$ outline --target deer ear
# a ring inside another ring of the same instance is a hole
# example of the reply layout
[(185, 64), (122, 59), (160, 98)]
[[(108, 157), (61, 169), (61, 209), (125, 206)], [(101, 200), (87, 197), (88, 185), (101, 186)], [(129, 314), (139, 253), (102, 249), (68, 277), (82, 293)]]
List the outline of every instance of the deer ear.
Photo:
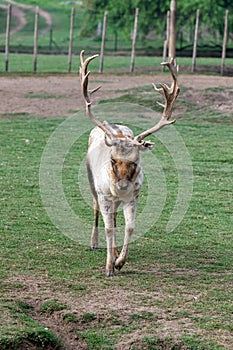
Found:
[(155, 144), (153, 142), (149, 141), (144, 141), (144, 143), (143, 141), (139, 147), (140, 152), (141, 151), (145, 151), (152, 150), (154, 148)]
[(113, 142), (105, 133), (105, 142), (106, 146), (111, 147), (113, 146)]

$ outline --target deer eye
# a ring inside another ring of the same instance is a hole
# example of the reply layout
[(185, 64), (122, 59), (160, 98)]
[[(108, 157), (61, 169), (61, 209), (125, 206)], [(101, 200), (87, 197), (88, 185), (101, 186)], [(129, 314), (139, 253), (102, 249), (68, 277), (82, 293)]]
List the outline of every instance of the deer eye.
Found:
[(116, 160), (112, 158), (111, 157), (111, 161), (112, 165), (116, 164)]

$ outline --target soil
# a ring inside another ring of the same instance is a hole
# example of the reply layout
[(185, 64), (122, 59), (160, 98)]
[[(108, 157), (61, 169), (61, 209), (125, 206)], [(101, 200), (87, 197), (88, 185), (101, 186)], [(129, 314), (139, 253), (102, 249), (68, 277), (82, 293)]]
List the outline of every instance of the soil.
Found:
[[(34, 77), (0, 77), (0, 114), (26, 114), (38, 116), (55, 117), (63, 117), (70, 116), (76, 111), (84, 108), (84, 103), (80, 91), (79, 78), (75, 75), (60, 75), (58, 76)], [(164, 81), (164, 75), (156, 74), (155, 76), (149, 75), (120, 75), (106, 74), (102, 75), (98, 74), (91, 77), (94, 86), (101, 84), (102, 88), (97, 92), (98, 100), (112, 98), (122, 95), (125, 90), (131, 89), (142, 86), (149, 85), (153, 82), (157, 82)], [(208, 88), (221, 88), (233, 86), (233, 77), (227, 77), (180, 74), (179, 79), (180, 85), (186, 88), (185, 94), (189, 96), (189, 99), (195, 99), (196, 104), (205, 105), (207, 101), (202, 91)], [(223, 112), (231, 112), (233, 109), (233, 102), (221, 89), (221, 93), (215, 95), (212, 107)]]
[[(148, 312), (156, 318), (153, 322), (157, 324), (157, 336), (163, 339), (171, 336), (178, 349), (186, 349), (177, 343), (180, 336), (195, 333), (197, 336), (197, 330), (192, 325), (190, 320), (185, 318), (170, 318), (157, 306), (164, 295), (158, 291), (153, 293), (147, 292), (141, 294), (140, 289), (136, 291), (121, 289), (119, 281), (115, 284), (113, 280), (111, 289), (97, 289), (81, 297), (75, 297), (62, 290), (62, 286), (52, 287), (50, 283), (46, 278), (40, 278), (28, 274), (15, 276), (11, 281), (8, 277), (7, 283), (19, 284), (23, 287), (17, 295), (17, 289), (9, 291), (9, 298), (13, 300), (26, 300), (33, 308), (31, 315), (37, 322), (50, 330), (63, 341), (64, 346), (62, 349), (66, 350), (89, 349), (85, 340), (78, 333), (84, 331), (89, 327), (100, 326), (111, 324), (115, 329), (121, 324), (128, 324), (130, 316), (142, 312)], [(0, 115), (19, 115), (23, 113), (37, 116), (57, 118), (70, 116), (76, 111), (84, 108), (84, 103), (80, 92), (79, 79), (76, 75), (58, 75), (60, 76), (32, 77), (0, 77)], [(206, 105), (205, 97), (203, 91), (208, 88), (217, 88), (213, 98), (213, 108), (225, 113), (232, 113), (233, 107), (233, 101), (223, 89), (233, 87), (233, 77), (227, 77), (180, 74), (179, 79), (180, 85), (184, 87), (184, 94), (190, 99), (201, 105)], [(124, 90), (132, 89), (138, 87), (148, 85), (154, 82), (164, 81), (164, 75), (160, 74), (153, 76), (149, 74), (129, 75), (97, 74), (92, 76), (92, 82), (94, 86), (102, 83), (102, 88), (97, 94), (99, 99), (113, 98), (124, 94)], [(146, 349), (142, 343), (142, 337), (154, 335), (148, 333), (148, 326), (141, 321), (140, 328), (129, 333), (124, 333), (113, 349)], [(53, 299), (69, 305), (70, 309), (66, 310), (55, 311), (50, 314), (42, 313), (41, 306), (45, 301)], [(230, 348), (233, 348), (233, 339), (231, 333), (221, 334), (222, 343)], [(91, 324), (85, 323), (82, 318), (84, 314), (94, 314), (93, 319), (90, 320)], [(76, 319), (75, 323), (70, 321), (64, 316), (70, 312)], [(154, 266), (152, 273), (162, 277), (163, 272)], [(37, 349), (30, 343), (25, 343), (21, 349)], [(187, 295), (187, 304), (195, 301), (193, 296)], [(116, 300), (108, 297), (110, 295), (120, 295)], [(193, 275), (193, 271), (181, 272)], [(166, 344), (160, 349), (169, 349)], [(177, 303), (177, 310), (182, 306)], [(216, 340), (219, 336), (216, 329)], [(137, 273), (135, 269), (135, 279)]]

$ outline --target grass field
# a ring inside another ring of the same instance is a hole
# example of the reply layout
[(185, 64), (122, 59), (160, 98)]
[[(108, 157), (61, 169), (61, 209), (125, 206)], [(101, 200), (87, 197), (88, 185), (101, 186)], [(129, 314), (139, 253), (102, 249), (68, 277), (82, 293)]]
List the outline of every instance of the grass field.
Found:
[[(74, 338), (79, 349), (212, 349), (233, 349), (233, 332), (232, 317), (233, 313), (232, 274), (233, 259), (232, 226), (232, 114), (225, 114), (199, 105), (181, 97), (177, 107), (185, 110), (184, 116), (180, 119), (176, 126), (190, 153), (194, 172), (194, 191), (189, 208), (181, 224), (171, 233), (166, 233), (166, 226), (176, 198), (178, 181), (173, 161), (163, 144), (156, 139), (157, 146), (153, 152), (163, 169), (168, 193), (161, 216), (154, 226), (143, 236), (131, 244), (128, 264), (114, 279), (107, 279), (104, 274), (106, 249), (94, 252), (63, 235), (51, 222), (43, 206), (40, 194), (39, 173), (41, 158), (48, 139), (65, 118), (44, 118), (30, 115), (10, 114), (0, 116), (1, 175), (0, 298), (0, 349), (73, 349), (70, 342)], [(84, 133), (70, 149), (65, 159), (62, 177), (64, 192), (71, 207), (87, 224), (91, 220), (92, 210), (83, 200), (77, 188), (77, 173), (85, 155), (88, 133)], [(151, 96), (147, 97), (145, 89), (137, 89), (130, 95), (125, 92), (123, 96), (112, 102), (129, 102), (144, 106), (151, 106)], [(233, 89), (207, 89), (204, 93), (206, 99), (213, 99), (214, 93), (227, 92), (233, 98)], [(147, 195), (146, 181), (142, 194)]]
[[(68, 72), (68, 55), (38, 55), (37, 64), (37, 73), (64, 73)], [(15, 54), (11, 53), (9, 57), (9, 73), (21, 73), (30, 74), (33, 70), (33, 54)], [(104, 61), (104, 70), (115, 71), (121, 72), (129, 71), (130, 67), (130, 56), (110, 56), (106, 55)], [(162, 57), (156, 57), (140, 56), (135, 58), (135, 69), (148, 72), (151, 66), (151, 71), (155, 67), (159, 67), (162, 60)], [(220, 72), (221, 59), (217, 58), (201, 58), (201, 57), (197, 59), (197, 70), (199, 66), (213, 67), (212, 72)], [(181, 68), (187, 69), (191, 70), (192, 60), (191, 58), (179, 57), (177, 59)], [(72, 72), (77, 72), (79, 68), (79, 55), (73, 55), (72, 64)], [(0, 74), (5, 72), (5, 55), (0, 53)], [(233, 64), (233, 59), (226, 59), (225, 65), (232, 70)], [(92, 70), (97, 71), (99, 70), (99, 63), (95, 60), (92, 65)], [(95, 53), (99, 53), (98, 48)]]

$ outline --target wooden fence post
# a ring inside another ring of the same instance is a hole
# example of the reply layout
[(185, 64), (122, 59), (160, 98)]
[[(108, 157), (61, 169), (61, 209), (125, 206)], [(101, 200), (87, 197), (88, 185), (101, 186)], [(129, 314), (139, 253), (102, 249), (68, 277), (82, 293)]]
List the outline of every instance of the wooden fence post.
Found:
[(39, 11), (39, 7), (37, 6), (35, 10), (35, 15), (34, 32), (34, 42), (33, 59), (33, 72), (36, 73), (37, 69), (37, 61), (38, 45), (38, 21)]
[(139, 12), (139, 8), (136, 8), (135, 11), (135, 15), (134, 28), (133, 35), (132, 46), (131, 57), (130, 72), (134, 72), (135, 64), (135, 58), (136, 44), (137, 32), (138, 22)]
[(99, 72), (102, 73), (103, 71), (104, 55), (105, 42), (106, 34), (106, 30), (107, 22), (108, 12), (106, 11), (105, 10), (103, 22), (102, 39), (101, 45), (100, 58)]
[(5, 71), (8, 72), (9, 64), (9, 53), (10, 35), (11, 18), (12, 14), (12, 5), (8, 5), (7, 17), (6, 32), (5, 50)]
[(69, 74), (71, 72), (72, 64), (72, 56), (73, 40), (73, 34), (74, 26), (75, 12), (75, 8), (73, 7), (71, 11), (70, 26), (70, 32), (69, 43), (68, 60), (68, 70)]
[[(170, 22), (170, 11), (167, 11), (166, 24), (166, 39), (164, 40), (163, 53), (163, 62), (165, 62), (167, 58), (167, 54), (169, 43), (169, 36), (170, 32), (169, 34)], [(165, 67), (163, 64), (162, 66), (162, 71), (166, 70), (165, 69)]]
[(224, 70), (226, 54), (226, 50), (228, 37), (228, 24), (229, 14), (229, 10), (226, 10), (225, 19), (224, 33), (223, 42), (222, 54), (221, 67), (221, 74), (223, 77), (224, 73)]
[(199, 22), (200, 10), (198, 9), (196, 13), (196, 21), (195, 26), (194, 43), (193, 48), (192, 65), (192, 72), (195, 72), (196, 68), (196, 62), (197, 50), (198, 38)]
[(174, 0), (171, 0), (170, 9), (170, 25), (169, 44), (169, 58), (175, 58), (176, 56), (176, 2), (178, 1)]

